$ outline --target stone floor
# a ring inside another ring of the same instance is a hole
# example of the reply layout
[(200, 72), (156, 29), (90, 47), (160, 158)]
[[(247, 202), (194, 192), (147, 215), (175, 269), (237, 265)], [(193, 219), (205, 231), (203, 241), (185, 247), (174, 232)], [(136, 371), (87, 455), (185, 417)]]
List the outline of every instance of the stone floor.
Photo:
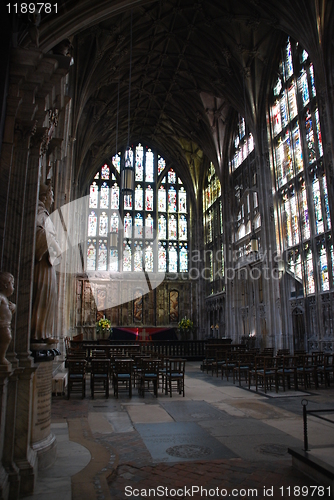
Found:
[[(288, 447), (303, 447), (302, 399), (308, 399), (308, 409), (334, 409), (334, 387), (315, 390), (259, 393), (202, 372), (198, 361), (186, 365), (185, 398), (175, 392), (171, 398), (160, 391), (158, 398), (146, 393), (145, 398), (139, 397), (135, 388), (132, 398), (121, 392), (118, 400), (111, 396), (107, 401), (101, 394), (91, 400), (88, 386), (85, 400), (75, 395), (69, 401), (62, 396), (54, 397), (52, 407), (52, 432), (56, 433), (58, 444), (58, 457), (54, 466), (40, 473), (32, 500), (92, 500), (138, 498), (222, 498), (227, 497), (240, 498), (328, 498), (328, 490), (293, 467), (291, 457), (287, 451)], [(334, 425), (310, 416), (308, 422), (309, 448), (321, 458), (334, 462)]]

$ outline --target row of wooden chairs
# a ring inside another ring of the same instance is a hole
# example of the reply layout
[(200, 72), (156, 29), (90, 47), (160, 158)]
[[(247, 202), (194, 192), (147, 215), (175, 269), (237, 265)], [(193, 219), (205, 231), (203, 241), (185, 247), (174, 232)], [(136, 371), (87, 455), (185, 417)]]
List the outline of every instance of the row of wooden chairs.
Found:
[(109, 396), (109, 384), (112, 383), (114, 390), (114, 396), (118, 397), (120, 389), (125, 388), (131, 398), (133, 386), (137, 386), (140, 395), (145, 396), (145, 391), (150, 390), (152, 385), (154, 395), (158, 397), (158, 389), (160, 382), (166, 394), (172, 395), (173, 390), (177, 389), (184, 397), (184, 386), (185, 360), (180, 358), (176, 359), (162, 358), (136, 355), (132, 357), (126, 354), (121, 355), (117, 354), (110, 359), (98, 353), (100, 357), (92, 357), (89, 362), (85, 359), (82, 352), (77, 351), (74, 353), (68, 353), (66, 362), (68, 369), (68, 398), (70, 397), (70, 393), (80, 391), (83, 399), (85, 397), (86, 389), (86, 374), (90, 373), (90, 383), (91, 395), (94, 399), (95, 391), (103, 391), (107, 399)]

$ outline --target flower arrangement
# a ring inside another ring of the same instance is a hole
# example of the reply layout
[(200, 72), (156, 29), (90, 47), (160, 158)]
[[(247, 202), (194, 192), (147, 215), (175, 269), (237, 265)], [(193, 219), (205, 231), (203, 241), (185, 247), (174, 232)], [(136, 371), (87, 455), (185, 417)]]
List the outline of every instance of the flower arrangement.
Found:
[(189, 331), (193, 329), (193, 321), (189, 320), (191, 319), (183, 318), (182, 318), (178, 325), (179, 329), (182, 330), (187, 330)]
[(111, 323), (109, 319), (105, 318), (101, 318), (97, 323), (96, 325), (97, 331), (98, 334), (102, 333), (106, 331), (109, 331), (111, 327)]

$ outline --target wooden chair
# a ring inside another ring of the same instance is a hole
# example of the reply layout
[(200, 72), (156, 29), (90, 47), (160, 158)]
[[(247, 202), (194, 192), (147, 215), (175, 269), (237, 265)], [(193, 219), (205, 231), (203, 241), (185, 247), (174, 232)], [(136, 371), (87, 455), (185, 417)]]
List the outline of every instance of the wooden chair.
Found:
[(91, 395), (93, 399), (94, 397), (95, 391), (101, 388), (104, 393), (106, 398), (110, 397), (109, 396), (109, 387), (110, 365), (110, 360), (106, 358), (102, 358), (100, 359), (96, 358), (92, 358), (91, 363), (91, 372), (90, 377)]
[(242, 375), (244, 375), (245, 381), (247, 384), (249, 371), (253, 368), (254, 364), (255, 357), (253, 354), (247, 353), (240, 353), (238, 359), (237, 364), (233, 369), (233, 383), (235, 383), (236, 377), (239, 383), (239, 386), (241, 386), (241, 379)]
[(172, 359), (168, 359), (166, 363), (165, 386), (165, 394), (168, 395), (168, 392), (171, 398), (173, 389), (176, 390), (180, 395), (182, 392), (183, 398), (185, 395), (184, 381), (185, 371), (185, 359), (177, 358)]
[(316, 380), (316, 367), (314, 363), (314, 357), (310, 354), (302, 354), (297, 356), (297, 375), (298, 379), (302, 384), (304, 389), (311, 387), (312, 382), (316, 386), (317, 381)]
[(266, 393), (269, 386), (270, 390), (273, 384), (276, 389), (276, 372), (275, 359), (270, 356), (255, 356), (255, 364), (252, 370), (249, 371), (249, 376), (248, 380), (249, 388), (250, 389), (252, 377), (255, 382), (256, 392), (258, 392), (258, 386), (260, 381), (265, 393)]
[(276, 358), (277, 359), (276, 380), (276, 393), (279, 389), (280, 381), (282, 381), (283, 392), (286, 390), (286, 383), (289, 390), (291, 387), (291, 380), (293, 380), (295, 390), (298, 390), (297, 364), (297, 356), (281, 356)]
[(126, 389), (129, 393), (129, 397), (132, 398), (133, 371), (133, 367), (134, 361), (132, 358), (115, 358), (114, 362), (113, 373), (113, 379), (114, 395), (117, 399), (118, 397), (120, 386), (124, 387), (124, 383)]
[(83, 359), (78, 359), (70, 358), (67, 360), (68, 376), (67, 394), (68, 400), (70, 397), (70, 393), (80, 391), (83, 399), (85, 397), (85, 393), (86, 377), (85, 379), (86, 371), (86, 366), (87, 362)]
[(155, 396), (158, 397), (159, 373), (160, 364), (160, 360), (156, 358), (143, 358), (141, 361), (141, 366), (139, 376), (139, 385), (138, 389), (140, 395), (145, 396), (145, 389), (149, 390), (151, 382), (153, 386), (153, 391)]
[(318, 362), (315, 368), (316, 387), (319, 387), (319, 375), (320, 377), (321, 383), (324, 383), (325, 387), (329, 387), (331, 380), (331, 375), (334, 376), (334, 357), (333, 353), (323, 353), (321, 358), (318, 358)]
[(225, 359), (221, 365), (221, 377), (223, 380), (224, 374), (224, 372), (227, 380), (228, 381), (230, 372), (233, 373), (234, 368), (237, 366), (239, 354), (237, 351), (226, 351), (225, 355)]

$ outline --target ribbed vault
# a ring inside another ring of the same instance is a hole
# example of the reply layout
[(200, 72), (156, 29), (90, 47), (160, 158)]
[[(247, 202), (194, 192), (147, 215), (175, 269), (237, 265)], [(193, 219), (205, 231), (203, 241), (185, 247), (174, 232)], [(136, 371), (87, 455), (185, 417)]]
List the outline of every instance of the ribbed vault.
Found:
[[(68, 39), (72, 45), (74, 88), (74, 120), (71, 134), (75, 141), (75, 176), (82, 192), (99, 164), (129, 142), (144, 141), (157, 148), (172, 164), (177, 165), (186, 181), (196, 188), (201, 187), (204, 174), (203, 161), (212, 161), (218, 168), (222, 168), (226, 151), (225, 132), (238, 112), (245, 116), (248, 124), (254, 132), (257, 118), (260, 112), (264, 115), (265, 86), (277, 46), (287, 33), (302, 41), (306, 29), (309, 40), (320, 36), (312, 16), (307, 15), (314, 7), (315, 1), (261, 0), (159, 0), (154, 1), (108, 0), (62, 0), (58, 5), (58, 13), (42, 18), (38, 31), (40, 48), (47, 52), (64, 51), (64, 45), (61, 41)], [(318, 30), (327, 20), (326, 13), (332, 8), (323, 1), (319, 16)], [(34, 38), (27, 30), (23, 37), (23, 44), (30, 46)], [(129, 84), (131, 60), (131, 86)]]

